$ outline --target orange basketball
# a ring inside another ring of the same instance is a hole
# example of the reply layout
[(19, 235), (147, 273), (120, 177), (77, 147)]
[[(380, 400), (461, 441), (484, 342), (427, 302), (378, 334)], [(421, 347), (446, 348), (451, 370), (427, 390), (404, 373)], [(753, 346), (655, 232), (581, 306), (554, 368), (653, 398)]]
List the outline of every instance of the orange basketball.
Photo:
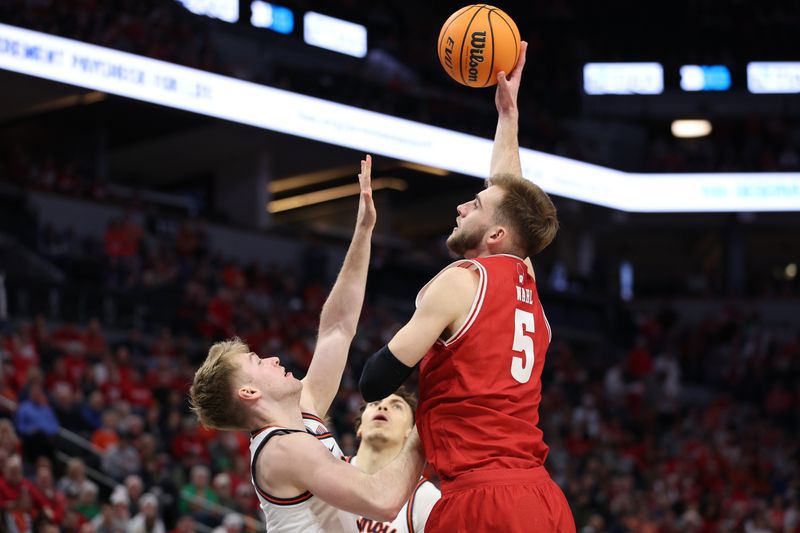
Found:
[(451, 15), (441, 29), (438, 40), (438, 54), (440, 62), (447, 73), (458, 82), (471, 87), (485, 87), (495, 85), (497, 73), (501, 71), (508, 73), (516, 64), (520, 50), (520, 34), (514, 21), (502, 10), (486, 4), (477, 4), (464, 7)]

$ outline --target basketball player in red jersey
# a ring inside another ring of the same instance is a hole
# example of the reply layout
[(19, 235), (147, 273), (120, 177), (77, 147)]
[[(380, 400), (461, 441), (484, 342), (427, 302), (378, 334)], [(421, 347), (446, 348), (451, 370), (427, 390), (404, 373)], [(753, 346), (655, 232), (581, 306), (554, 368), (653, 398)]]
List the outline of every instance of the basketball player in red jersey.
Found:
[(420, 363), (420, 402), (417, 412), (417, 424), (427, 459), (441, 478), (442, 500), (434, 507), (427, 524), (427, 532), (575, 532), (574, 520), (563, 492), (551, 479), (544, 466), (548, 450), (538, 425), (542, 370), (552, 333), (538, 297), (534, 274), (527, 260), (550, 244), (558, 229), (555, 207), (543, 190), (523, 178), (519, 154), (517, 97), (528, 44), (523, 42), (519, 62), (509, 75), (499, 74), (495, 101), (499, 115), (492, 155), (489, 185), (472, 200), (457, 207), (456, 226), (448, 239), (448, 248), (466, 258), (445, 268), (419, 292), (415, 314), (390, 342), (367, 360), (359, 385), (367, 402), (386, 397), (409, 376), (414, 366)]

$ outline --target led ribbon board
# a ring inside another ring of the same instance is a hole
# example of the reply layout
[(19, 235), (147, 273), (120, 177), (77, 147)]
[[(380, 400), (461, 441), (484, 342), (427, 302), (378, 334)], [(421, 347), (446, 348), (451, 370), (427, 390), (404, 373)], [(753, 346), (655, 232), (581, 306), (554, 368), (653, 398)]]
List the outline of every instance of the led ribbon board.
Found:
[[(490, 140), (227, 77), (76, 41), (0, 24), (0, 68), (24, 74), (298, 136), (362, 151), (441, 168), (484, 179), (488, 171), (492, 144)], [(638, 174), (628, 173), (522, 148), (521, 155), (525, 175), (552, 194), (630, 212), (675, 212), (800, 211), (800, 173)]]

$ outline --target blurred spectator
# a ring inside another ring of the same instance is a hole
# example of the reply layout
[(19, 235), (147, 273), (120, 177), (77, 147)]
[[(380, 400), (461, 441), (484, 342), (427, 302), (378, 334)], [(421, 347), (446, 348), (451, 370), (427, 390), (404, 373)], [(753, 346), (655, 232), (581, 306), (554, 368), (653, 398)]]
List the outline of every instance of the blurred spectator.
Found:
[(207, 464), (209, 460), (209, 454), (206, 436), (201, 430), (195, 417), (191, 416), (185, 416), (181, 422), (181, 429), (173, 439), (171, 443), (170, 450), (175, 458), (187, 466), (202, 464)]
[(244, 526), (244, 521), (241, 515), (237, 513), (228, 513), (223, 518), (221, 525), (212, 530), (212, 533), (241, 533)]
[(82, 418), (81, 425), (86, 428), (91, 435), (102, 426), (102, 418), (104, 407), (104, 399), (101, 391), (95, 390), (89, 394), (88, 399), (80, 404), (80, 414)]
[(9, 533), (33, 533), (33, 526), (37, 513), (33, 506), (30, 491), (26, 488), (22, 488), (17, 494), (16, 498), (8, 503), (4, 514), (5, 530)]
[(21, 443), (10, 420), (6, 419), (0, 419), (0, 448), (6, 451), (9, 455), (11, 455), (21, 452)]
[(32, 506), (40, 510), (46, 508), (48, 503), (45, 497), (33, 482), (23, 477), (23, 469), (22, 460), (19, 455), (12, 455), (6, 460), (0, 480), (0, 509), (18, 509), (23, 514), (30, 513)]
[(128, 523), (126, 533), (166, 533), (164, 523), (159, 514), (158, 500), (154, 494), (146, 493), (140, 497), (140, 510)]
[(170, 531), (170, 533), (196, 533), (197, 529), (194, 519), (188, 515), (184, 515), (179, 518), (176, 523), (175, 528)]
[(129, 508), (132, 514), (137, 514), (140, 509), (140, 499), (144, 493), (145, 487), (143, 482), (140, 476), (134, 474), (126, 477), (124, 481), (124, 486), (129, 499)]
[(60, 430), (60, 424), (41, 386), (37, 384), (30, 387), (28, 399), (23, 400), (19, 406), (15, 418), (15, 425), (23, 444), (23, 452), (27, 460), (32, 462), (41, 455), (53, 456), (55, 438)]
[(124, 533), (131, 518), (128, 506), (129, 501), (123, 487), (116, 487), (109, 498), (110, 505), (105, 505), (101, 508), (100, 512), (91, 522), (97, 533)]
[(84, 485), (81, 489), (77, 501), (71, 508), (76, 511), (87, 521), (93, 520), (100, 513), (100, 508), (98, 500), (98, 490), (96, 486), (88, 485)]
[(93, 432), (91, 439), (92, 444), (103, 453), (113, 446), (116, 446), (119, 442), (120, 438), (116, 428), (119, 418), (118, 412), (113, 408), (109, 408), (102, 412), (101, 418), (102, 422), (100, 427)]
[(57, 489), (63, 493), (68, 494), (80, 495), (86, 490), (93, 490), (96, 494), (98, 491), (98, 485), (86, 477), (86, 467), (84, 461), (78, 457), (73, 457), (67, 461), (65, 475), (57, 482)]
[(53, 476), (52, 467), (49, 461), (40, 461), (36, 469), (36, 474), (34, 482), (37, 488), (41, 493), (44, 501), (42, 511), (47, 518), (56, 524), (60, 524), (63, 518), (66, 507), (66, 497), (64, 493), (56, 488)]
[(179, 508), (182, 514), (186, 514), (190, 515), (197, 521), (209, 525), (213, 523), (213, 515), (204, 503), (209, 502), (215, 504), (219, 504), (219, 498), (210, 485), (210, 472), (208, 468), (202, 465), (196, 465), (191, 469), (189, 482), (180, 489), (180, 499)]
[(133, 440), (134, 436), (129, 428), (126, 428), (119, 433), (119, 441), (109, 446), (102, 455), (102, 463), (104, 472), (118, 482), (122, 482), (126, 477), (139, 472), (141, 467), (141, 460)]

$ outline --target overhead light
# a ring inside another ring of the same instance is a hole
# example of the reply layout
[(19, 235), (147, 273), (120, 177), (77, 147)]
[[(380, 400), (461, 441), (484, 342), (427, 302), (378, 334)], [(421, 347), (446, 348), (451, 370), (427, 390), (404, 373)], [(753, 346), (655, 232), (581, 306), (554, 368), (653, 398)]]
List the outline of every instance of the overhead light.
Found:
[(798, 271), (798, 267), (796, 263), (789, 263), (785, 268), (784, 272), (786, 279), (791, 280), (795, 279), (797, 275)]
[(185, 8), (194, 14), (222, 20), (229, 23), (234, 23), (238, 21), (239, 17), (239, 0), (178, 0)]
[(731, 87), (731, 77), (729, 69), (723, 65), (685, 65), (680, 68), (680, 86), (685, 91), (728, 91)]
[(353, 165), (345, 165), (317, 171), (301, 174), (269, 182), (268, 191), (273, 194), (277, 194), (291, 190), (329, 181), (335, 180), (344, 176), (356, 174), (356, 170)]
[[(270, 201), (267, 205), (267, 211), (272, 214), (299, 208), (356, 195), (360, 194), (360, 187), (358, 183), (354, 183), (297, 195), (286, 198)], [(372, 191), (387, 189), (402, 191), (407, 190), (407, 182), (401, 179), (384, 177), (372, 180)]]
[(648, 95), (663, 94), (664, 80), (663, 67), (660, 63), (652, 62), (641, 62), (637, 63), (586, 63), (583, 68), (584, 82), (584, 92), (589, 95), (629, 95), (633, 94)]
[(708, 120), (702, 119), (691, 120), (676, 120), (671, 123), (671, 131), (673, 135), (678, 138), (695, 138), (707, 136), (712, 132), (712, 125)]
[(268, 29), (283, 34), (290, 34), (294, 28), (294, 15), (291, 9), (260, 0), (255, 0), (251, 2), (251, 24), (255, 27)]
[(314, 12), (307, 12), (304, 16), (304, 40), (308, 44), (355, 57), (362, 58), (367, 55), (368, 42), (367, 37), (367, 28), (363, 25)]
[(747, 66), (747, 80), (749, 92), (756, 94), (785, 94), (800, 93), (800, 62), (750, 62)]
[(418, 171), (440, 176), (445, 176), (451, 174), (448, 170), (437, 167), (409, 162), (401, 162), (400, 166)]

